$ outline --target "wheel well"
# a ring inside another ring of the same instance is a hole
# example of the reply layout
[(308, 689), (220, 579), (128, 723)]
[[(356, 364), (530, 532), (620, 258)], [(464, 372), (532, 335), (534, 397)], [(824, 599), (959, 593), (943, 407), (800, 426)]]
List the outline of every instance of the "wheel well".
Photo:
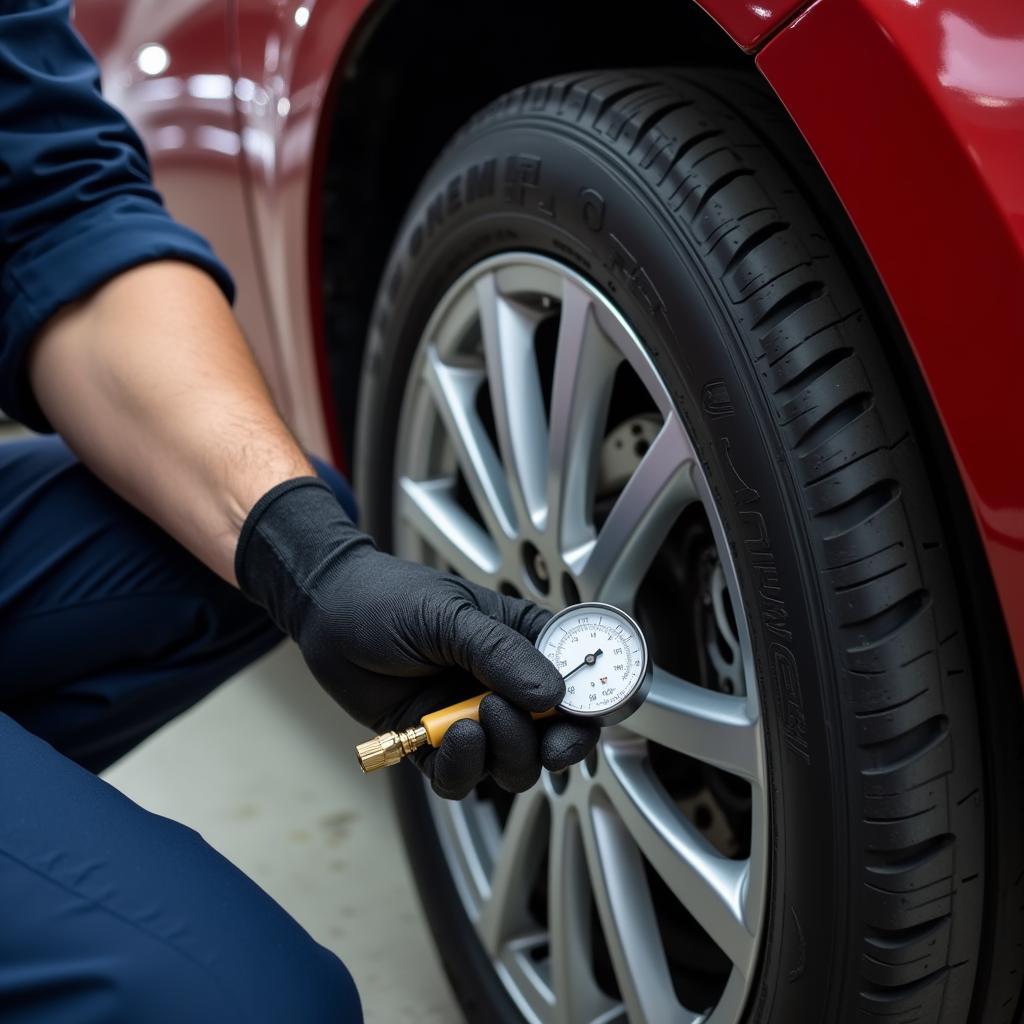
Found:
[(386, 0), (366, 27), (336, 79), (336, 102), (330, 115), (321, 201), (322, 289), (325, 339), (331, 387), (346, 453), (352, 452), (361, 356), (378, 281), (399, 223), (420, 181), (449, 138), (479, 108), (513, 87), (564, 71), (630, 66), (701, 65), (752, 67), (753, 63), (695, 3), (664, 4), (663, 0), (633, 0), (629, 18), (597, 18), (593, 5), (580, 0), (520, 0), (508, 17), (488, 17), (478, 0), (451, 0), (444, 4), (425, 4), (417, 0)]

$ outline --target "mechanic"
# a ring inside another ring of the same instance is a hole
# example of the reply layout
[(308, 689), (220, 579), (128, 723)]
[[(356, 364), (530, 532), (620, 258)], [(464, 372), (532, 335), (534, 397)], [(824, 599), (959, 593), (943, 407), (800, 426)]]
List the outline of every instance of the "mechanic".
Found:
[(565, 684), (531, 643), (547, 616), (535, 606), (382, 553), (353, 524), (353, 497), (337, 472), (305, 455), (278, 415), (230, 308), (232, 281), (203, 239), (170, 219), (151, 183), (140, 139), (100, 96), (97, 66), (71, 26), (68, 0), (8, 0), (0, 20), (0, 406), (30, 428), (59, 434), (0, 445), (0, 1020), (11, 1022), (307, 1022), (360, 1020), (359, 998), (346, 969), (255, 885), (187, 828), (138, 807), (94, 775), (288, 634), (296, 640), (312, 672), (335, 700), (359, 721), (377, 730), (414, 723), (426, 711), (489, 687), (479, 724), (460, 721), (419, 763), (441, 797), (463, 798), (485, 774), (513, 792), (533, 785), (542, 765), (556, 771), (584, 757), (596, 740), (593, 728), (559, 720), (538, 727), (527, 714), (556, 705)]

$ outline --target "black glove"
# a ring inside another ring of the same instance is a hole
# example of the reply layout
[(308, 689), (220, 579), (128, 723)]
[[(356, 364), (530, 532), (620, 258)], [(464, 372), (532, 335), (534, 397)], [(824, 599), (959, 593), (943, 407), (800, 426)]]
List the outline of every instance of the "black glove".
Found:
[(450, 728), (438, 750), (423, 749), (414, 756), (441, 797), (463, 798), (488, 772), (501, 787), (519, 793), (536, 783), (542, 765), (556, 772), (583, 758), (596, 743), (598, 728), (580, 720), (558, 719), (534, 722), (527, 713), (553, 708), (564, 696), (564, 682), (554, 666), (532, 645), (550, 614), (528, 601), (507, 597), (462, 579), (379, 552), (370, 538), (351, 523), (329, 488), (316, 477), (302, 477), (275, 486), (255, 504), (242, 528), (234, 564), (241, 592), (267, 609), (276, 624), (296, 640), (311, 671), (331, 696), (357, 720), (378, 731), (414, 726), (424, 714), (489, 689), (494, 692), (481, 703), (480, 722), (459, 721)]

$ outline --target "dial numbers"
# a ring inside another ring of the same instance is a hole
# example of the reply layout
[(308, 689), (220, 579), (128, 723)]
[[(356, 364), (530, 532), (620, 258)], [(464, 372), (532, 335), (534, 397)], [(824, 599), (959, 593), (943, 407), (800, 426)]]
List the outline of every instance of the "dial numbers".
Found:
[(538, 639), (537, 646), (561, 673), (566, 683), (566, 694), (560, 707), (563, 712), (597, 718), (604, 724), (620, 721), (638, 706), (646, 692), (648, 669), (646, 643), (636, 624), (624, 613), (609, 605), (587, 603), (566, 608), (551, 619)]

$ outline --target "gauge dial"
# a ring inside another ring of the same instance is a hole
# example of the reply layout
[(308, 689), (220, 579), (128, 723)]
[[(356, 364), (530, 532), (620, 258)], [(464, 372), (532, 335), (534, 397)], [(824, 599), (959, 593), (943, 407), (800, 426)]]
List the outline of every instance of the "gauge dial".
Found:
[(611, 605), (589, 602), (571, 606), (556, 614), (545, 626), (535, 645), (556, 667), (565, 680), (567, 692), (559, 708), (564, 712), (595, 719), (602, 725), (614, 724), (623, 720), (639, 706), (646, 695), (650, 680), (646, 642), (638, 626), (628, 615)]

